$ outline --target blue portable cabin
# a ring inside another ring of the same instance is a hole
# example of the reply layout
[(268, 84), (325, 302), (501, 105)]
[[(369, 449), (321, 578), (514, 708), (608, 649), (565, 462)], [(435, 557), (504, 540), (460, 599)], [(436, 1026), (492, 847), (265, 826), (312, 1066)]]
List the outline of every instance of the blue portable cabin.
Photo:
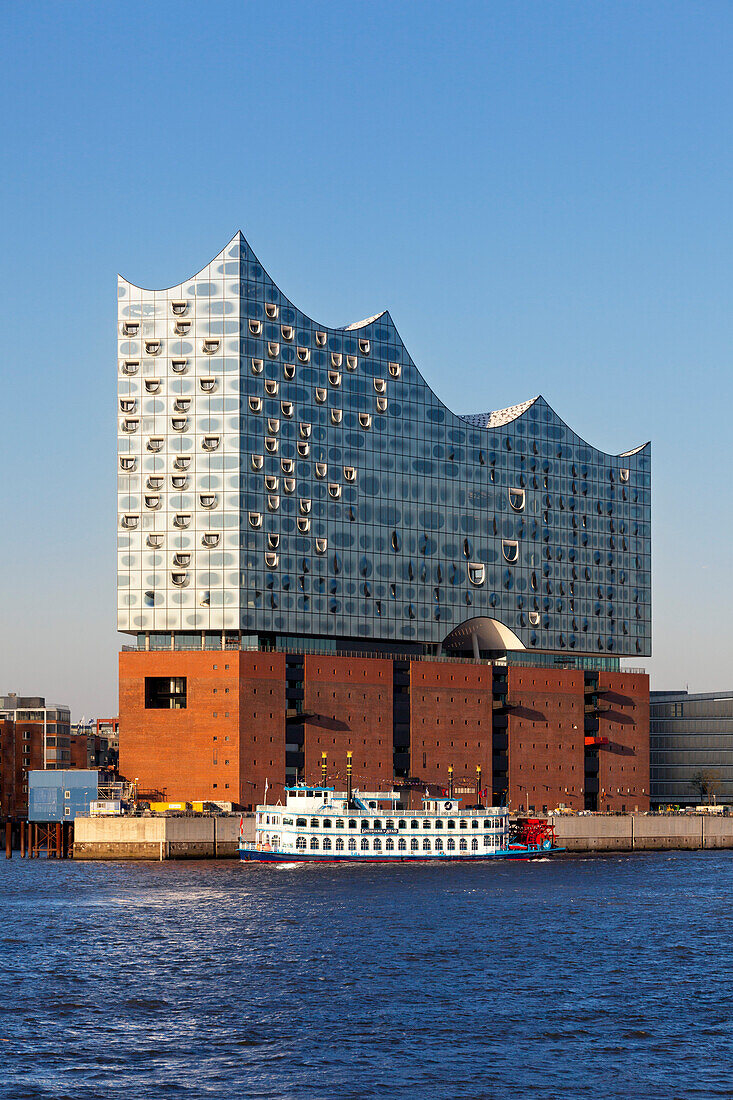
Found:
[(71, 769), (69, 770), (31, 770), (28, 774), (29, 785), (28, 820), (34, 822), (56, 822), (73, 821), (77, 814), (89, 812), (89, 803), (98, 799), (99, 781), (99, 770)]

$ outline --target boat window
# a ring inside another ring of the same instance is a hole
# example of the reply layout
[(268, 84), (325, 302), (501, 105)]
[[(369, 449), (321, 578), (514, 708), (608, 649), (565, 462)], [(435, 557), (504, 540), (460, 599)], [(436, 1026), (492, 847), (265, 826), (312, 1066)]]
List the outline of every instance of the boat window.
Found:
[(422, 829), (429, 829), (430, 827), (430, 821), (427, 819), (423, 821)]
[(315, 850), (319, 848), (319, 840), (317, 836), (312, 836), (310, 840), (310, 849)]
[(362, 820), (361, 823), (361, 830), (363, 831), (368, 830), (369, 826), (368, 820)]
[(350, 838), (348, 842), (348, 851), (352, 851), (356, 850), (356, 842), (355, 838)]
[(311, 828), (319, 828), (320, 823), (318, 818), (311, 818)]
[(488, 835), (485, 835), (483, 839), (484, 847), (490, 846), (492, 838)]
[(467, 841), (465, 838), (461, 838), (461, 839), (459, 843), (459, 848), (462, 852), (467, 850)]
[(411, 840), (411, 850), (413, 851), (417, 851), (419, 847), (419, 842), (416, 837)]
[(479, 827), (479, 823), (477, 819), (473, 819), (471, 823), (471, 825), (472, 829), (476, 829)]
[(344, 841), (342, 837), (337, 837), (335, 843), (335, 847), (336, 851), (343, 851), (344, 847)]
[(293, 825), (293, 819), (289, 817), (283, 817), (283, 825)]
[(443, 821), (440, 819), (436, 819), (435, 824), (435, 828), (438, 829), (442, 829), (443, 827)]
[(376, 851), (381, 851), (381, 839), (377, 838), (375, 838), (373, 842), (373, 849)]
[(296, 848), (303, 850), (306, 848), (306, 842), (305, 837), (299, 836), (296, 841)]
[(487, 819), (484, 820), (484, 829), (488, 829), (491, 828), (491, 820), (487, 818)]
[(362, 851), (369, 851), (369, 841), (367, 837), (362, 837), (360, 846)]
[(349, 819), (348, 822), (348, 827), (351, 829), (356, 829), (357, 827), (357, 821), (354, 819)]
[(381, 820), (375, 818), (373, 821), (373, 829), (377, 830), (381, 830), (382, 827)]
[(478, 842), (477, 838), (473, 838), (472, 840), (471, 847), (473, 851), (477, 850), (478, 848)]
[(429, 838), (424, 838), (422, 845), (423, 851), (431, 851), (431, 843)]
[(419, 828), (419, 823), (416, 819), (412, 819), (410, 822), (410, 828), (415, 829)]
[(407, 823), (405, 819), (400, 819), (398, 822), (398, 829), (404, 829), (407, 827)]
[(328, 828), (332, 828), (332, 823), (330, 819), (324, 819), (322, 825), (324, 829)]
[(323, 850), (331, 850), (332, 845), (331, 840), (328, 836), (323, 839)]
[(389, 851), (394, 851), (394, 842), (392, 838), (387, 838), (385, 845), (385, 849)]
[(450, 818), (447, 822), (447, 826), (448, 830), (455, 829), (456, 825), (455, 824), (455, 820), (451, 819)]
[(335, 828), (338, 829), (343, 829), (344, 827), (344, 820), (342, 819), (336, 819), (335, 824)]
[(307, 826), (307, 822), (306, 818), (305, 818), (300, 817), (296, 819), (296, 826), (301, 827)]
[(395, 827), (394, 821), (388, 818), (385, 822), (385, 828), (388, 830), (393, 830)]
[(451, 851), (455, 850), (455, 840), (452, 838), (448, 838), (447, 843), (447, 848), (450, 852)]
[(461, 829), (465, 829), (468, 827), (468, 823), (465, 819), (461, 819), (460, 822), (460, 827)]
[(398, 850), (405, 851), (407, 846), (406, 838), (400, 838), (398, 842)]
[(436, 838), (435, 843), (435, 850), (438, 851), (442, 851), (443, 849), (443, 842), (441, 838)]

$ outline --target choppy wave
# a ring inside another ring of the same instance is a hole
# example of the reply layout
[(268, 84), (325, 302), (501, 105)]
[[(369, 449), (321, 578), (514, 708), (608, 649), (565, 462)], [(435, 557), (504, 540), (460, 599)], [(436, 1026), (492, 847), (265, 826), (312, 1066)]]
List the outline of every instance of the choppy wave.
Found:
[(623, 1100), (647, 1094), (682, 1099), (732, 1097), (730, 1023), (733, 1013), (731, 854), (724, 852), (537, 861), (533, 863), (348, 868), (294, 865), (252, 868), (244, 875), (238, 862), (99, 864), (5, 862), (0, 879), (0, 1100), (169, 1100), (311, 1100), (334, 1095), (341, 1100), (442, 1100), (446, 1097)]

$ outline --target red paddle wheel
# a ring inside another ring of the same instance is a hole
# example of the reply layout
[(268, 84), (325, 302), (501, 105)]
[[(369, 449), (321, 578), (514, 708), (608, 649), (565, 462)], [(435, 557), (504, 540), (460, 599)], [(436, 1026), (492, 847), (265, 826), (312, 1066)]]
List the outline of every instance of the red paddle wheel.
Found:
[(555, 847), (555, 829), (554, 824), (544, 819), (526, 817), (517, 819), (515, 823), (516, 835), (516, 841), (520, 844), (535, 848), (550, 848)]

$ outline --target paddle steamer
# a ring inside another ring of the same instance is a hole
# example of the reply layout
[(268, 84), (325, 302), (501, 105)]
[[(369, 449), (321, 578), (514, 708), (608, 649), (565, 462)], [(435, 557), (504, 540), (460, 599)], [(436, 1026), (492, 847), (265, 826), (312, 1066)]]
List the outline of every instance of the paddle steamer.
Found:
[(246, 862), (288, 863), (322, 862), (379, 863), (430, 861), (481, 861), (497, 859), (527, 859), (549, 855), (560, 850), (555, 846), (553, 826), (538, 819), (525, 818), (511, 828), (506, 807), (460, 808), (461, 799), (452, 797), (452, 786), (443, 798), (425, 794), (420, 811), (402, 805), (403, 793), (350, 790), (350, 760), (347, 769), (347, 792), (339, 792), (330, 786), (299, 784), (285, 789), (285, 804), (257, 806), (254, 843), (243, 840), (243, 820), (240, 825), (239, 857)]

